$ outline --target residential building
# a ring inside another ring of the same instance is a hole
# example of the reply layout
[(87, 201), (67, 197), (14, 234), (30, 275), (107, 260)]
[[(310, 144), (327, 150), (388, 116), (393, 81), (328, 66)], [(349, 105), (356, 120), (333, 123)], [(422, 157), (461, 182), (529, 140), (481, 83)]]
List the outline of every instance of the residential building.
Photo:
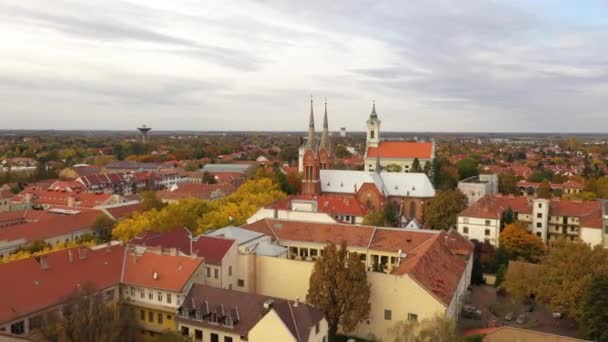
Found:
[[(574, 181), (569, 180), (563, 183), (548, 183), (551, 189), (553, 194), (557, 196), (566, 195), (572, 195), (577, 194), (583, 191), (584, 185)], [(530, 182), (522, 180), (517, 183), (517, 185), (521, 192), (521, 195), (526, 196), (532, 196), (536, 195), (538, 189), (542, 183), (536, 182)]]
[(545, 242), (562, 237), (572, 240), (580, 240), (593, 246), (604, 244), (604, 228), (602, 216), (602, 203), (598, 201), (588, 201), (530, 198), (521, 196), (517, 197), (495, 194), (485, 196), (459, 214), (457, 221), (457, 228), (460, 233), (472, 240), (487, 241), (495, 246), (499, 246), (499, 236), (502, 225), (501, 219), (504, 212), (511, 208), (514, 214), (514, 219), (524, 224), (526, 229), (541, 239)]
[(104, 168), (110, 172), (124, 172), (147, 171), (151, 171), (155, 172), (163, 169), (170, 168), (170, 166), (163, 165), (162, 163), (147, 163), (143, 162), (131, 161), (123, 160), (125, 161), (117, 161), (107, 164)]
[(328, 325), (323, 313), (307, 304), (259, 295), (251, 293), (238, 292), (201, 285), (194, 285), (179, 310), (178, 321), (178, 329), (184, 337), (188, 337), (195, 342), (209, 341), (214, 342), (236, 342), (245, 340), (251, 342), (281, 341), (290, 342), (308, 341), (313, 342), (327, 342), (328, 334)]
[(183, 183), (176, 186), (169, 190), (161, 191), (156, 192), (157, 198), (166, 203), (174, 203), (180, 200), (188, 198), (192, 198), (208, 200), (215, 200), (229, 195), (236, 191), (236, 186), (230, 183), (214, 184), (188, 183)]
[(117, 204), (124, 202), (123, 196), (104, 193), (84, 193), (61, 191), (56, 191), (35, 187), (28, 187), (20, 193), (12, 198), (12, 203), (16, 205), (25, 204), (29, 207), (43, 209), (47, 209), (51, 207), (60, 207), (74, 209), (86, 208), (88, 209)]
[(484, 196), (490, 194), (494, 194), (498, 193), (498, 175), (494, 174), (480, 174), (482, 175), (470, 177), (466, 179), (460, 181), (457, 186), (460, 191), (467, 196), (468, 201), (468, 205), (471, 205)]
[(314, 262), (323, 252), (323, 248), (329, 243), (341, 244), (345, 240), (350, 251), (358, 253), (368, 272), (366, 277), (371, 285), (371, 308), (369, 320), (358, 325), (354, 332), (356, 336), (369, 339), (382, 339), (397, 320), (421, 320), (439, 314), (457, 320), (471, 276), (473, 245), (455, 231), (410, 230), (341, 224), (331, 224), (269, 219), (265, 219), (242, 227), (269, 236), (276, 245), (287, 248), (287, 258), (267, 256), (256, 256), (255, 263), (254, 289), (257, 294), (288, 299), (305, 298)]

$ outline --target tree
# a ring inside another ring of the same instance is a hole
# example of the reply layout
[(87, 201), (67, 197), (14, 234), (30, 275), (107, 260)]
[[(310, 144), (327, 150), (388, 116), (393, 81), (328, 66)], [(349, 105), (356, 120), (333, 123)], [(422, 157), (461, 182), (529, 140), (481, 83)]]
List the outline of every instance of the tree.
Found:
[(397, 172), (402, 172), (403, 170), (402, 166), (397, 164), (388, 164), (384, 169), (388, 172), (394, 172), (399, 173)]
[(455, 322), (444, 316), (436, 315), (435, 317), (425, 319), (420, 322), (412, 320), (406, 321), (399, 321), (392, 327), (388, 330), (388, 341), (395, 342), (456, 342), (461, 340), (457, 332)]
[(286, 146), (281, 149), (279, 156), (280, 160), (290, 163), (294, 161), (298, 160), (299, 152), (297, 147), (295, 146)]
[(120, 144), (114, 144), (112, 148), (112, 152), (118, 161), (119, 160), (124, 160), (125, 156), (125, 152), (124, 147)]
[(423, 171), (422, 167), (421, 166), (420, 162), (418, 158), (414, 158), (410, 171), (410, 172), (415, 173), (422, 173)]
[(593, 278), (582, 299), (582, 313), (579, 328), (584, 337), (590, 340), (604, 342), (608, 341), (608, 277), (599, 275)]
[(76, 342), (90, 342), (137, 341), (139, 331), (130, 310), (125, 306), (112, 302), (106, 302), (105, 294), (99, 294), (87, 289), (76, 292), (67, 298), (64, 305), (59, 309), (50, 311), (44, 314), (39, 328), (35, 329), (32, 334), (36, 340)]
[(432, 176), (431, 180), (436, 189), (455, 189), (459, 180), (458, 170), (452, 166), (446, 158), (442, 157), (437, 157), (433, 159), (431, 171)]
[(398, 213), (398, 209), (397, 205), (393, 202), (387, 202), (383, 208), (376, 209), (372, 210), (364, 217), (363, 224), (366, 225), (386, 227), (398, 227), (400, 224), (400, 218)]
[(192, 160), (187, 162), (184, 168), (187, 171), (196, 171), (200, 169), (201, 167), (200, 163), (196, 160)]
[(282, 192), (287, 193), (285, 194), (291, 195), (295, 194), (297, 190), (292, 185), (288, 180), (286, 175), (279, 169), (276, 169), (273, 176), (275, 181), (279, 186)]
[(505, 195), (509, 195), (510, 194), (515, 195), (519, 195), (520, 192), (517, 184), (519, 180), (516, 176), (508, 174), (501, 174), (497, 177), (499, 177), (499, 192)]
[(365, 215), (363, 219), (363, 223), (364, 225), (375, 226), (384, 226), (385, 217), (384, 216), (384, 212), (381, 210), (380, 210), (375, 209), (371, 210)]
[(529, 262), (538, 262), (545, 251), (544, 243), (540, 239), (529, 232), (525, 229), (515, 224), (510, 224), (505, 226), (499, 237), (500, 246), (504, 248), (508, 252), (511, 259), (513, 260), (522, 259)]
[(357, 253), (348, 253), (346, 242), (342, 242), (340, 250), (332, 243), (327, 245), (322, 256), (316, 261), (311, 275), (309, 288), (306, 299), (309, 304), (323, 311), (328, 322), (329, 329), (329, 341), (333, 339), (339, 328), (348, 333), (352, 331), (358, 323), (368, 318), (370, 310), (370, 285), (367, 281), (365, 266)]
[(202, 179), (202, 183), (207, 184), (217, 184), (217, 181), (214, 175), (206, 171), (203, 174)]
[(537, 190), (537, 197), (540, 198), (544, 198), (548, 199), (552, 198), (552, 190), (549, 181), (545, 180), (539, 186)]
[(160, 210), (167, 205), (157, 198), (156, 193), (152, 191), (146, 191), (141, 194), (142, 200), (142, 211), (147, 211), (153, 209)]
[(460, 180), (479, 175), (478, 164), (479, 163), (475, 160), (470, 158), (466, 158), (466, 159), (459, 160), (456, 164), (456, 168), (457, 167)]
[(599, 245), (593, 248), (582, 242), (573, 242), (561, 239), (551, 242), (548, 253), (543, 259), (538, 270), (537, 282), (534, 291), (537, 300), (547, 305), (550, 309), (561, 312), (578, 321), (582, 318), (584, 310), (583, 303), (583, 298), (590, 287), (593, 278), (599, 275), (608, 275), (608, 251)]
[(513, 211), (511, 207), (508, 208), (501, 213), (501, 218), (500, 223), (501, 231), (507, 225), (514, 223), (515, 219), (515, 216)]
[(442, 229), (446, 230), (454, 226), (457, 220), (457, 215), (467, 207), (467, 198), (460, 190), (442, 190), (437, 192), (435, 197), (432, 199), (425, 212), (425, 221), (428, 226), (436, 230)]
[(339, 158), (348, 158), (352, 157), (352, 153), (348, 151), (347, 147), (341, 144), (340, 144), (338, 145), (337, 145), (334, 152), (336, 157)]
[(538, 265), (521, 262), (511, 262), (508, 267), (508, 271), (507, 271), (502, 284), (506, 291), (514, 298), (522, 302), (528, 299), (533, 292), (535, 287), (535, 282), (537, 278), (537, 269)]
[(423, 170), (424, 173), (431, 179), (432, 179), (432, 170), (433, 170), (431, 162), (427, 160), (424, 165)]
[(93, 228), (98, 238), (102, 242), (106, 242), (110, 241), (112, 234), (112, 229), (115, 223), (111, 218), (104, 214), (98, 215), (93, 224)]

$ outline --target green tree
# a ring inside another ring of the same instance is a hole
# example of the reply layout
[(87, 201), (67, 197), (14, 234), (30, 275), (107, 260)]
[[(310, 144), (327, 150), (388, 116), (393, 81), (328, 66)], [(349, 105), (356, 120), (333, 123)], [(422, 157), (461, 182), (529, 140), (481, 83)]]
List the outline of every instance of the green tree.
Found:
[(552, 190), (549, 181), (543, 181), (539, 186), (537, 190), (537, 194), (538, 198), (544, 198), (548, 199), (552, 198)]
[(336, 146), (334, 153), (337, 158), (348, 158), (352, 157), (352, 153), (348, 151), (347, 147), (341, 144), (340, 144)]
[(187, 171), (196, 171), (200, 169), (201, 167), (200, 163), (196, 160), (192, 160), (187, 162), (184, 168)]
[(152, 209), (156, 209), (159, 210), (166, 206), (167, 205), (157, 198), (156, 193), (152, 191), (146, 191), (141, 194), (142, 200), (142, 209), (143, 211), (147, 211)]
[(456, 167), (457, 167), (460, 180), (479, 175), (478, 164), (479, 163), (475, 160), (470, 158), (466, 158), (461, 160), (456, 163)]
[(467, 206), (467, 198), (460, 190), (441, 190), (436, 193), (436, 196), (432, 199), (425, 212), (425, 221), (427, 225), (433, 229), (438, 230), (442, 229), (446, 230), (452, 227), (456, 224), (458, 214), (464, 210)]
[(427, 160), (424, 165), (423, 170), (424, 173), (431, 179), (432, 179), (432, 173), (433, 167), (432, 169), (432, 164), (431, 162)]
[(517, 184), (519, 180), (516, 176), (508, 174), (499, 174), (499, 192), (505, 195), (510, 195), (508, 194), (517, 195), (521, 194), (518, 187)]
[(202, 182), (205, 184), (217, 184), (217, 181), (214, 175), (213, 174), (206, 171), (203, 174), (202, 178)]
[(415, 173), (422, 173), (423, 171), (422, 167), (418, 158), (415, 158), (413, 161), (410, 171), (410, 172)]
[(283, 192), (289, 195), (292, 195), (296, 193), (297, 189), (294, 188), (289, 182), (286, 175), (279, 169), (276, 169), (273, 176), (275, 181)]
[(511, 207), (509, 207), (501, 213), (501, 218), (500, 223), (501, 231), (507, 225), (514, 223), (515, 219), (515, 215)]
[(111, 240), (112, 229), (115, 223), (111, 218), (104, 214), (98, 215), (93, 224), (93, 229), (97, 236), (100, 242), (107, 242)]
[(597, 275), (592, 280), (582, 299), (582, 313), (579, 328), (583, 336), (587, 339), (595, 341), (604, 342), (608, 341), (608, 277), (601, 275)]
[(118, 161), (119, 160), (124, 160), (125, 156), (125, 152), (124, 147), (120, 144), (114, 144), (112, 148), (112, 152)]
[(281, 150), (279, 154), (279, 158), (283, 161), (290, 163), (294, 161), (298, 160), (299, 152), (297, 147), (293, 146), (286, 146), (281, 149)]
[(307, 303), (323, 311), (328, 322), (329, 329), (329, 340), (332, 341), (339, 328), (348, 333), (352, 331), (358, 323), (367, 319), (370, 311), (370, 285), (367, 281), (367, 275), (364, 264), (362, 263), (358, 254), (348, 252), (346, 242), (342, 242), (339, 250), (333, 242), (324, 248), (323, 256), (317, 259), (311, 275), (309, 289), (307, 295)]

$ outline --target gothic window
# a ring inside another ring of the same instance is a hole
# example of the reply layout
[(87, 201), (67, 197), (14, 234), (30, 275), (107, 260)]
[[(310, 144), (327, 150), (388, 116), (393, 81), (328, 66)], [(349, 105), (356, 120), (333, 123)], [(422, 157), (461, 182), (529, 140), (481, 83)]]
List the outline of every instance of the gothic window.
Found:
[(416, 216), (416, 203), (412, 201), (410, 204), (410, 217), (413, 218)]

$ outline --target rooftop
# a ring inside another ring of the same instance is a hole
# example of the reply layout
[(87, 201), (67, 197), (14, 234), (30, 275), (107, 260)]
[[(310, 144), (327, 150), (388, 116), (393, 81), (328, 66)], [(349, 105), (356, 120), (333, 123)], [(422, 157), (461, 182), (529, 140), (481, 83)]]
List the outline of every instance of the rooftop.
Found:
[(381, 158), (391, 158), (400, 159), (398, 158), (411, 159), (415, 158), (424, 159), (431, 159), (433, 155), (433, 142), (417, 142), (395, 141), (384, 141), (380, 143), (378, 148), (374, 147), (369, 147), (366, 153), (366, 157), (371, 158), (375, 158), (379, 152)]

